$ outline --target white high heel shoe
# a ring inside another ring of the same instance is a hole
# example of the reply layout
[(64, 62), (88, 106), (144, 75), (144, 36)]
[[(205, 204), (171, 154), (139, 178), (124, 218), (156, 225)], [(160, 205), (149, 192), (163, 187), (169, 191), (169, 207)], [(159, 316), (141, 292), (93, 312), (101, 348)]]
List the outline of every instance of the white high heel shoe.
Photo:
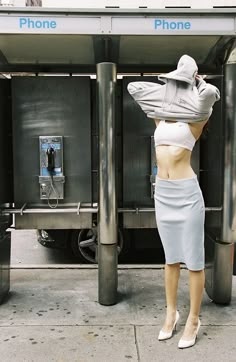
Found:
[(180, 316), (179, 317), (179, 313), (180, 312), (176, 311), (176, 316), (174, 324), (172, 330), (169, 332), (165, 332), (162, 330), (161, 329), (158, 336), (158, 340), (161, 341), (168, 339), (170, 339), (172, 337), (174, 329), (175, 330), (176, 330), (176, 326)]
[(198, 324), (195, 336), (190, 340), (185, 340), (182, 338), (180, 339), (178, 344), (178, 348), (181, 348), (182, 349), (191, 347), (195, 345), (197, 337), (201, 324), (200, 320), (198, 320)]

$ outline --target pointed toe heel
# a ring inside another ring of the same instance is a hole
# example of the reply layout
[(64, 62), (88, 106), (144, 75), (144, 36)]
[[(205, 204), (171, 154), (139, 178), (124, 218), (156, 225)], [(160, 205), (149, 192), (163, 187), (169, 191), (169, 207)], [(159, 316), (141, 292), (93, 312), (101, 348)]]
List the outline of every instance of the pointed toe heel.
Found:
[(176, 330), (177, 324), (178, 321), (180, 316), (179, 317), (179, 313), (180, 312), (176, 311), (176, 316), (174, 324), (172, 330), (169, 332), (165, 332), (162, 330), (161, 329), (158, 336), (158, 340), (161, 341), (169, 339), (173, 336), (173, 331)]
[(196, 333), (192, 339), (190, 340), (186, 340), (182, 338), (180, 339), (178, 344), (178, 348), (183, 349), (191, 347), (195, 345), (197, 338), (198, 333), (201, 325), (200, 320), (198, 320), (198, 324), (197, 328)]

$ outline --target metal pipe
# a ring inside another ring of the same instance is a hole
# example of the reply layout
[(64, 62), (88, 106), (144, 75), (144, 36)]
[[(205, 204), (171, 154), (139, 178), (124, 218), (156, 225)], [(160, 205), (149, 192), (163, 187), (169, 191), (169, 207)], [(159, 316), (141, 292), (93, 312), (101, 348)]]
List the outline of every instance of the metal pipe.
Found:
[[(98, 211), (98, 207), (80, 207), (78, 210), (78, 206), (77, 208), (59, 208), (55, 209), (47, 208), (23, 208), (25, 209), (19, 208), (21, 209), (15, 208), (5, 208), (0, 211), (1, 216), (2, 215), (17, 214), (49, 214), (74, 213), (78, 213), (76, 214), (85, 213), (97, 213)], [(137, 208), (118, 208), (118, 213), (154, 213), (156, 209), (152, 208), (139, 207)], [(207, 212), (218, 212), (222, 211), (223, 207), (206, 207), (205, 210)]]
[[(236, 80), (236, 64), (226, 64), (224, 67), (224, 113), (223, 118), (225, 130), (224, 131), (224, 169), (223, 192), (223, 201), (222, 224), (220, 239), (220, 242), (212, 239), (206, 234), (205, 246), (211, 251), (211, 254), (215, 256), (209, 260), (209, 264), (206, 270), (206, 290), (211, 298), (218, 303), (229, 303), (231, 299), (232, 287), (233, 259), (233, 247), (234, 237), (233, 232), (234, 228), (235, 216), (236, 175), (236, 103), (235, 78)], [(210, 274), (208, 271), (210, 268)]]
[(99, 215), (98, 240), (99, 244), (98, 251), (99, 293), (99, 303), (105, 305), (111, 305), (116, 303), (117, 293), (117, 210), (115, 174), (115, 97), (116, 75), (116, 64), (107, 62), (97, 64), (97, 84), (98, 106), (99, 136)]
[(232, 294), (232, 283), (233, 263), (234, 243), (219, 243), (215, 242), (214, 255), (215, 255), (214, 262), (214, 269), (212, 270), (213, 288), (213, 298), (214, 302), (222, 304), (226, 304), (230, 303)]
[(28, 208), (30, 209), (25, 208), (24, 210), (18, 209), (3, 209), (1, 213), (2, 215), (13, 214), (19, 214), (23, 215), (26, 214), (52, 214), (77, 213), (77, 214), (82, 213), (96, 213), (98, 212), (98, 208), (80, 208), (78, 213), (78, 210), (77, 208), (60, 208), (56, 209), (46, 208)]
[[(155, 209), (153, 208), (138, 207), (136, 208), (118, 208), (118, 213), (151, 213), (155, 212)], [(205, 210), (207, 212), (218, 212), (222, 211), (223, 208), (221, 207), (206, 207)]]
[(98, 243), (98, 299), (100, 304), (109, 306), (115, 304), (117, 300), (117, 288), (118, 284), (117, 269), (117, 244), (106, 244)]
[(236, 92), (235, 88), (236, 70), (236, 64), (228, 64), (224, 66), (225, 76), (224, 80), (225, 98), (225, 156), (224, 179), (223, 202), (223, 213), (222, 242), (227, 243), (235, 242), (233, 232), (235, 228), (236, 218), (236, 207), (235, 203), (236, 193)]

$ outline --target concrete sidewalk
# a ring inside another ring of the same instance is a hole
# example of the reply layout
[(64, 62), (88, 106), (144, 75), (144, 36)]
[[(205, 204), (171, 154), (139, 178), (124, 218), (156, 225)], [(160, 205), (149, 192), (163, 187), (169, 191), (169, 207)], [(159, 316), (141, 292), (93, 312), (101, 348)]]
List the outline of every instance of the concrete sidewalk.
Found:
[(109, 307), (101, 306), (97, 299), (97, 270), (93, 268), (51, 269), (11, 269), (11, 291), (8, 297), (0, 307), (0, 362), (20, 362), (24, 361), (41, 362), (55, 361), (60, 362), (117, 362), (134, 361), (148, 362), (171, 361), (236, 361), (236, 277), (233, 278), (232, 304), (228, 306), (219, 306), (211, 302), (205, 292), (203, 300), (201, 318), (202, 325), (196, 345), (192, 348), (180, 351), (177, 347), (178, 340), (181, 336), (189, 308), (188, 285), (188, 274), (186, 270), (181, 271), (178, 308), (180, 312), (180, 323), (177, 327), (177, 332), (172, 339), (164, 342), (158, 342), (157, 337), (165, 315), (165, 303), (163, 269), (129, 268), (122, 266), (119, 270), (119, 299), (117, 304)]

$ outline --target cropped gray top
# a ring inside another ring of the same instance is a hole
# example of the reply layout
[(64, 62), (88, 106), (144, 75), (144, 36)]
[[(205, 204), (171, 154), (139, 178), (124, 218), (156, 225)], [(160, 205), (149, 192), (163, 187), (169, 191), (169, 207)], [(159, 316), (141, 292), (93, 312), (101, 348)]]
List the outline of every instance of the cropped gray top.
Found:
[(127, 89), (130, 94), (149, 118), (172, 120), (187, 123), (194, 123), (206, 120), (210, 117), (214, 103), (220, 99), (220, 92), (216, 86), (206, 83), (199, 75), (196, 79), (198, 68), (194, 59), (187, 55), (183, 55), (180, 59), (178, 63), (177, 69), (172, 72), (158, 76), (159, 80), (166, 82), (163, 85), (152, 82), (129, 82)]

